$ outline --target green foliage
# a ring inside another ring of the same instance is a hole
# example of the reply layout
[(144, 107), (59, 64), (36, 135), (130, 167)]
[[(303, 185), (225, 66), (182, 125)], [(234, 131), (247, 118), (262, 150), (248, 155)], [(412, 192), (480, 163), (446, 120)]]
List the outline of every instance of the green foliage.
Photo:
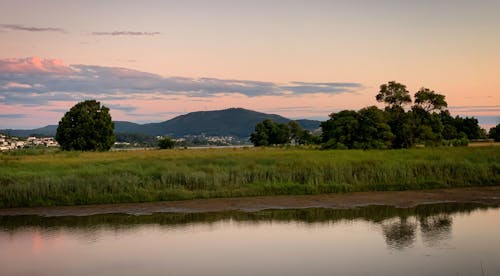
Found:
[(305, 130), (295, 121), (289, 121), (288, 124), (275, 122), (269, 119), (267, 119), (255, 125), (255, 130), (250, 137), (250, 141), (256, 146), (263, 146), (278, 145), (293, 144), (302, 145), (315, 143), (316, 139), (309, 130)]
[(380, 87), (380, 92), (376, 95), (376, 99), (378, 102), (382, 102), (386, 103), (389, 107), (398, 106), (400, 107), (406, 104), (411, 103), (411, 98), (408, 90), (407, 90), (405, 85), (398, 83), (394, 81), (391, 81), (386, 84), (382, 84)]
[(445, 100), (445, 96), (440, 94), (438, 94), (431, 90), (427, 88), (421, 88), (415, 95), (415, 102), (416, 106), (419, 106), (425, 110), (425, 111), (430, 112), (436, 110), (442, 110), (442, 109), (447, 107), (447, 103)]
[(114, 128), (114, 124), (109, 113), (109, 109), (104, 106), (101, 107), (100, 103), (94, 100), (88, 100), (79, 103), (72, 107), (64, 116), (60, 121), (57, 130), (55, 138), (63, 150), (96, 151), (104, 151), (109, 150), (115, 141)]
[(403, 106), (412, 102), (405, 85), (392, 81), (380, 86), (380, 92), (376, 96), (377, 101), (386, 103), (387, 107), (382, 111), (375, 107), (368, 107), (358, 111), (346, 110), (331, 114), (329, 120), (321, 123), (323, 148), (337, 149), (342, 148), (355, 149), (360, 148), (364, 149), (381, 148), (408, 148), (418, 145), (432, 146), (447, 145), (458, 146), (467, 145), (470, 139), (484, 139), (486, 135), (485, 131), (479, 127), (477, 119), (473, 118), (452, 117), (448, 111), (444, 110), (447, 106), (444, 95), (439, 94), (427, 88), (421, 88), (415, 95), (415, 104), (407, 112)]
[(321, 122), (322, 134), (322, 138), (323, 142), (329, 142), (332, 148), (338, 148), (337, 143), (347, 147), (348, 148), (353, 148), (353, 145), (356, 140), (356, 136), (359, 129), (359, 123), (357, 119), (357, 115), (356, 111), (348, 110), (344, 110), (337, 113), (330, 114), (330, 119), (325, 122)]
[(300, 141), (303, 136), (303, 133), (304, 131), (299, 124), (295, 121), (290, 121), (288, 124), (288, 125), (290, 140), (295, 142), (299, 144), (302, 141)]
[(415, 126), (410, 113), (405, 112), (404, 109), (399, 106), (395, 106), (386, 109), (389, 119), (388, 123), (395, 137), (392, 143), (392, 147), (397, 149), (400, 148), (408, 148), (412, 147), (415, 143)]
[(73, 152), (62, 151), (46, 153), (42, 155), (16, 155), (0, 154), (0, 207), (41, 206), (153, 201), (216, 197), (257, 196), (287, 194), (313, 194), (339, 192), (392, 190), (402, 190), (496, 185), (500, 185), (500, 147), (474, 147), (415, 149), (394, 151), (380, 150), (363, 151), (353, 150), (322, 151), (297, 148), (204, 149), (196, 150), (147, 151)]
[(469, 142), (469, 141), (465, 135), (463, 137), (459, 138), (457, 138), (449, 140), (445, 140), (441, 143), (445, 146), (450, 146), (457, 147), (464, 146), (468, 146)]
[(357, 145), (355, 144), (354, 148), (373, 149), (381, 149), (390, 148), (392, 140), (394, 139), (394, 135), (391, 130), (388, 124), (388, 117), (386, 113), (374, 106), (364, 108), (358, 111), (359, 117), (359, 124), (360, 128), (358, 137), (360, 138)]
[(332, 113), (329, 120), (322, 122), (322, 140), (324, 143), (322, 148), (327, 149), (342, 149), (346, 148), (351, 149), (380, 149), (389, 148), (394, 137), (387, 122), (388, 118), (386, 113), (374, 106), (364, 108), (359, 111), (345, 110), (338, 113)]
[(456, 127), (458, 133), (464, 133), (467, 137), (469, 139), (483, 139), (485, 138), (476, 118), (471, 117), (467, 117), (463, 118), (456, 116), (455, 121), (455, 129)]
[[(250, 137), (250, 141), (256, 146), (280, 145), (281, 144), (289, 144), (291, 135), (290, 130), (287, 124), (283, 123), (277, 123), (269, 119), (265, 119), (265, 120), (259, 123), (255, 126), (255, 130)], [(294, 133), (293, 135), (297, 135), (301, 131), (300, 126), (292, 124), (295, 129), (293, 129)]]
[(495, 142), (500, 142), (500, 123), (493, 127), (489, 130), (489, 137), (490, 139), (494, 139)]
[(173, 149), (175, 145), (176, 142), (172, 139), (169, 137), (164, 137), (158, 141), (158, 145), (160, 149)]
[(444, 129), (442, 122), (441, 122), (439, 114), (431, 113), (419, 105), (414, 105), (409, 113), (409, 115), (413, 123), (415, 143), (420, 144), (424, 144), (427, 146), (436, 146), (441, 144), (442, 137), (442, 133)]

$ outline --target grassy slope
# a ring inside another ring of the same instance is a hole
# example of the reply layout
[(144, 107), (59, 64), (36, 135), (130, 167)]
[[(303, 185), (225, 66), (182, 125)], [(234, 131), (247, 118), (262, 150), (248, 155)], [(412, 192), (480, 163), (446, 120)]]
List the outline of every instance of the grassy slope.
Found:
[(356, 191), (397, 190), (473, 186), (500, 185), (500, 147), (448, 148), (366, 151), (324, 151), (300, 149), (255, 148), (249, 149), (218, 149), (110, 152), (100, 153), (60, 152), (37, 155), (18, 155), (0, 154), (0, 207), (64, 205), (102, 203), (158, 201), (198, 198), (290, 194), (307, 194)]

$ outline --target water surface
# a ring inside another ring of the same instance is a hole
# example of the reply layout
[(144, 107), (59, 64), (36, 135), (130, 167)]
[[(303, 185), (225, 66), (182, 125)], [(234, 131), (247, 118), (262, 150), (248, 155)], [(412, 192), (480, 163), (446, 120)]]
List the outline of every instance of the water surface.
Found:
[(179, 213), (144, 215), (102, 215), (75, 217), (0, 216), (0, 275), (500, 275), (500, 208), (466, 204), (436, 204), (403, 209), (384, 206), (374, 206), (345, 210), (324, 209), (272, 210), (252, 213), (231, 211), (227, 212), (183, 214)]

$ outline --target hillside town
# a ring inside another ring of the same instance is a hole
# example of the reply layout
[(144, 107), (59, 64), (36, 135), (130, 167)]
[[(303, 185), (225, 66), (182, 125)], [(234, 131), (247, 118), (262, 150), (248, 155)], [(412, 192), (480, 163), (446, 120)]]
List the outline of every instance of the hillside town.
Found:
[(17, 137), (10, 137), (0, 134), (0, 151), (16, 150), (21, 149), (37, 147), (59, 147), (59, 144), (55, 141), (53, 137), (34, 137), (34, 136), (24, 139)]
[[(52, 137), (37, 137), (33, 136), (27, 137), (23, 137), (7, 136), (0, 133), (0, 151), (7, 151), (41, 147), (54, 148), (59, 147), (58, 142)], [(177, 146), (224, 146), (248, 144), (247, 139), (240, 139), (230, 136), (216, 136), (194, 135), (188, 135), (183, 137), (174, 139)], [(153, 137), (155, 142), (151, 143), (140, 142), (132, 140), (118, 141), (114, 143), (113, 147), (118, 148), (157, 147), (157, 140), (158, 140), (164, 137), (162, 136)]]

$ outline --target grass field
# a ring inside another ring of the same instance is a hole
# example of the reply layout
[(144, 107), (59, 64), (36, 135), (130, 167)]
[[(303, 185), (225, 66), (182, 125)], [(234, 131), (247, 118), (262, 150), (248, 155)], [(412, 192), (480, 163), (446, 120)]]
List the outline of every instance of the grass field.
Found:
[(46, 152), (6, 153), (0, 154), (0, 207), (43, 206), (130, 202), (140, 202), (199, 198), (294, 194), (312, 194), (359, 191), (406, 190), (458, 187), (500, 185), (500, 147), (465, 147), (461, 148), (428, 148), (401, 150), (372, 150), (368, 151), (348, 150), (321, 151), (312, 149), (275, 148), (213, 149), (181, 150), (158, 150), (103, 152)]

